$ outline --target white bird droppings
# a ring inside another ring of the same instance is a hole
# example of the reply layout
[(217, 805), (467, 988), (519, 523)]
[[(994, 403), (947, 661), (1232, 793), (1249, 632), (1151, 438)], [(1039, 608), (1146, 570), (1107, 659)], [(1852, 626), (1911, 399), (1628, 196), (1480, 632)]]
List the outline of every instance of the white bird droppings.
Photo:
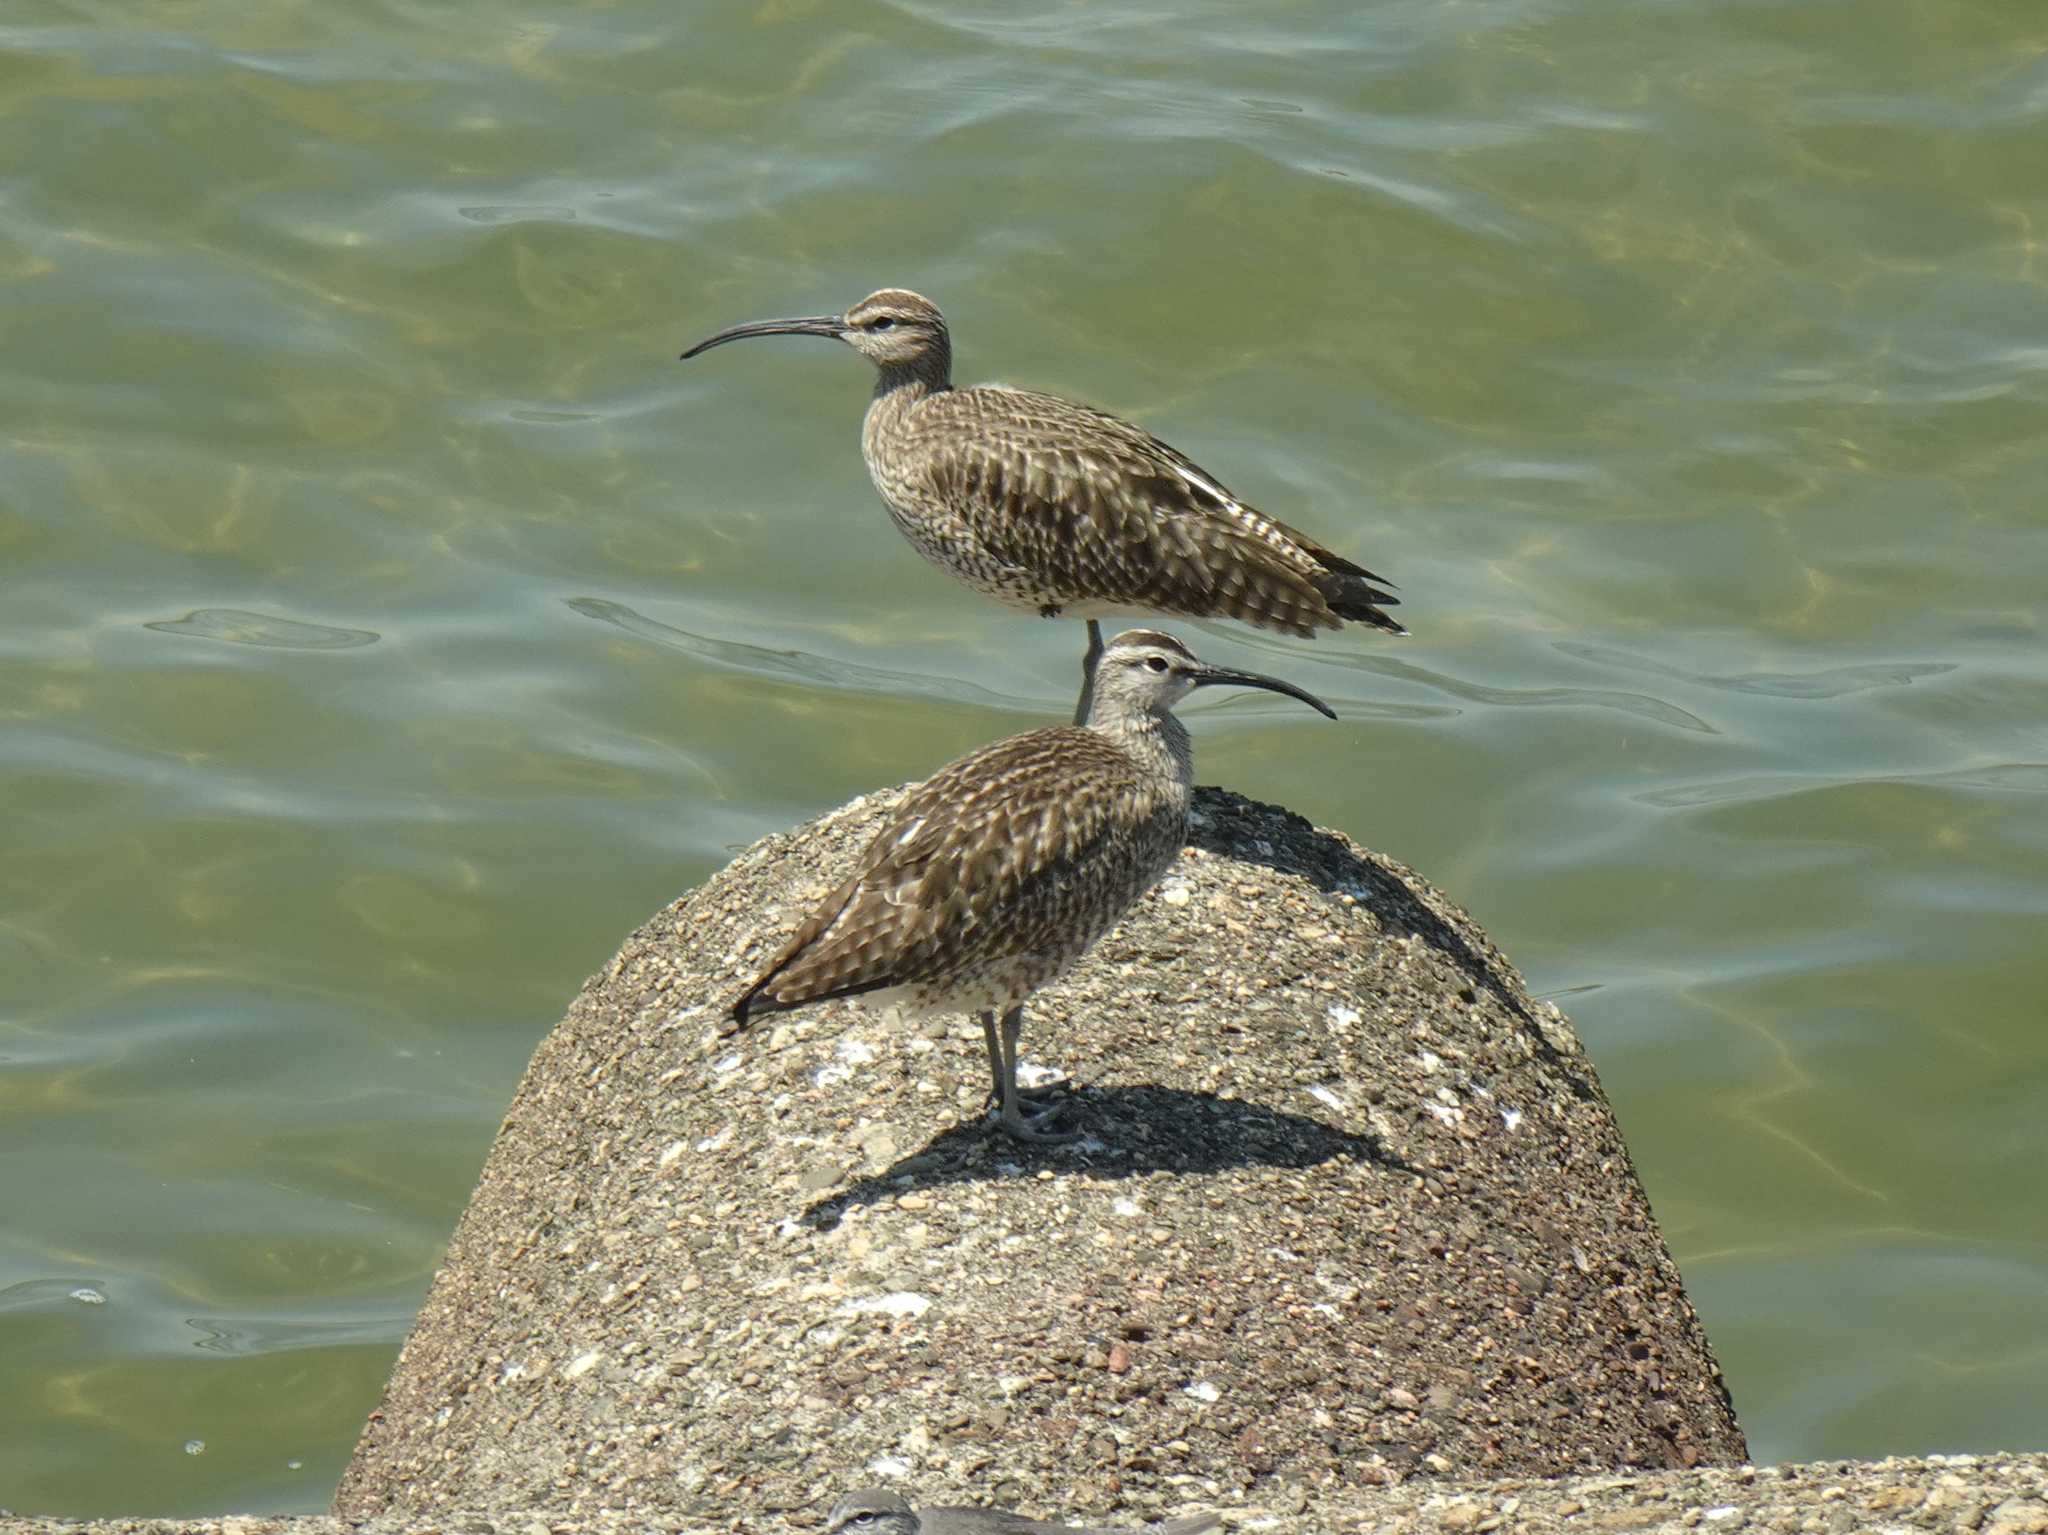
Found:
[(874, 1047), (858, 1039), (842, 1038), (837, 1045), (834, 1063), (821, 1068), (812, 1078), (818, 1088), (826, 1088), (851, 1079), (854, 1074), (854, 1068), (872, 1063), (877, 1058)]

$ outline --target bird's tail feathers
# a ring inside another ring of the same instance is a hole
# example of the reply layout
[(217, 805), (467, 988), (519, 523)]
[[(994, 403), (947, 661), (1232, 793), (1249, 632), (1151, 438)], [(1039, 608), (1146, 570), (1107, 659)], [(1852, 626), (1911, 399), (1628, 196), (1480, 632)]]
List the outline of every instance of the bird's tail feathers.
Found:
[(757, 1014), (780, 1010), (773, 998), (766, 995), (766, 988), (773, 975), (759, 980), (734, 1002), (729, 1010), (732, 1028), (724, 1032), (735, 1034), (746, 1031)]
[(1375, 585), (1363, 576), (1344, 572), (1327, 572), (1316, 578), (1315, 583), (1331, 610), (1342, 618), (1367, 623), (1388, 633), (1405, 636), (1409, 631), (1381, 608), (1399, 605), (1399, 598)]
[[(783, 965), (764, 976), (734, 1003), (730, 1011), (733, 1027), (726, 1032), (736, 1034), (745, 1030), (756, 1017), (793, 1010), (803, 1006), (864, 996), (893, 988), (902, 982), (895, 976), (883, 976), (816, 991), (802, 990), (800, 995), (776, 997), (768, 989), (783, 977), (789, 966)], [(797, 977), (799, 991), (803, 977)]]
[(727, 1017), (731, 1017), (733, 1024), (724, 1034), (745, 1034), (762, 1000), (762, 989), (757, 985), (727, 1009)]

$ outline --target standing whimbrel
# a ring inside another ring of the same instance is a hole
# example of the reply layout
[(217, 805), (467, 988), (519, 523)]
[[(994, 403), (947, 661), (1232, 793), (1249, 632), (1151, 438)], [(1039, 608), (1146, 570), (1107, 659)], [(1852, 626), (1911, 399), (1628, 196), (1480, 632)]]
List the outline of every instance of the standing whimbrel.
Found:
[(982, 1025), (1003, 1127), (1020, 1140), (1071, 1140), (1038, 1125), (1056, 1110), (1027, 1117), (1019, 1108), (1016, 1069), (1024, 999), (1071, 967), (1170, 866), (1186, 841), (1193, 770), (1190, 737), (1170, 708), (1195, 687), (1224, 684), (1280, 691), (1335, 717), (1323, 702), (1283, 680), (1205, 665), (1173, 637), (1144, 629), (1120, 634), (1101, 655), (1088, 723), (1036, 730), (1003, 739), (953, 762), (910, 791), (863, 853), (853, 874), (822, 902), (731, 1010), (736, 1023), (813, 1002), (859, 996), (913, 1013), (975, 1012)]
[(879, 376), (861, 436), (867, 469), (899, 529), (926, 558), (980, 592), (1042, 616), (1087, 618), (1090, 635), (1076, 725), (1087, 719), (1094, 667), (1103, 647), (1097, 618), (1122, 613), (1233, 618), (1303, 636), (1356, 620), (1394, 634), (1407, 633), (1381, 606), (1399, 604), (1382, 577), (1332, 552), (1305, 534), (1242, 503), (1213, 476), (1143, 429), (1114, 416), (1056, 396), (996, 385), (953, 388), (949, 330), (937, 305), (912, 291), (882, 288), (840, 315), (758, 321), (723, 329), (681, 354), (685, 360), (732, 340), (775, 334), (821, 335), (844, 341), (876, 364)]

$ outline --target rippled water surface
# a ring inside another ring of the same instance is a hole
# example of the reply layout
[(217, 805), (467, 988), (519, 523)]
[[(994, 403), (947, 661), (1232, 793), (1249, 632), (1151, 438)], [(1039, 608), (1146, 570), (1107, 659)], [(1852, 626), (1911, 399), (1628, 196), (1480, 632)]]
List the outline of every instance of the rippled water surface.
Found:
[(1410, 862), (1470, 907), (1587, 1038), (1762, 1458), (2048, 1445), (2048, 877), (2043, 408), (2048, 405), (2048, 15), (2032, 0), (1404, 0), (1351, 4), (581, 4), (16, 2), (0, 22), (0, 434), (0, 968), (0, 1504), (35, 1513), (314, 1508), (327, 1500), (532, 1046), (630, 927), (758, 836), (1068, 706), (1079, 628), (1013, 617), (939, 578), (889, 530), (856, 455), (864, 365), (821, 341), (762, 341), (679, 365), (680, 347), (731, 320), (836, 308), (885, 281), (932, 293), (953, 318), (961, 372), (1061, 389), (1142, 419), (1258, 503), (1393, 576), (1415, 636), (1293, 640), (1197, 625), (1205, 655), (1283, 673), (1339, 705), (1341, 725), (1247, 697), (1192, 708), (1203, 778), (1285, 803)]

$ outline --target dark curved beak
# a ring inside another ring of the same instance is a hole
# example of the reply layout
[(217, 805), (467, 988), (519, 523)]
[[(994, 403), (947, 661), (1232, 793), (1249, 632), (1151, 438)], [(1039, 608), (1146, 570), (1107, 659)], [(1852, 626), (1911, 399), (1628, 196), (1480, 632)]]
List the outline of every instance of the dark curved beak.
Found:
[(717, 332), (681, 353), (681, 360), (687, 360), (713, 348), (735, 340), (772, 335), (810, 335), (839, 339), (845, 331), (844, 317), (837, 315), (764, 320), (739, 324)]
[(1194, 675), (1192, 686), (1231, 685), (1271, 691), (1289, 696), (1307, 704), (1332, 720), (1339, 718), (1328, 705), (1310, 693), (1285, 681), (1261, 674), (1205, 666)]

